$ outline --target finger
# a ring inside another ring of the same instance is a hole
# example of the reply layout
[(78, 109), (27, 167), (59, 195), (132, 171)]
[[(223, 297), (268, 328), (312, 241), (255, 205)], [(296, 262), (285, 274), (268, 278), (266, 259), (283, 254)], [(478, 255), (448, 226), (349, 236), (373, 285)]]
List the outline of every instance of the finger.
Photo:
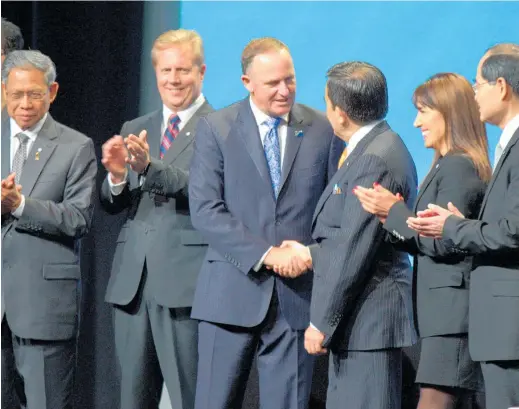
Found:
[(146, 130), (142, 130), (139, 135), (139, 139), (145, 143), (147, 143), (147, 132)]

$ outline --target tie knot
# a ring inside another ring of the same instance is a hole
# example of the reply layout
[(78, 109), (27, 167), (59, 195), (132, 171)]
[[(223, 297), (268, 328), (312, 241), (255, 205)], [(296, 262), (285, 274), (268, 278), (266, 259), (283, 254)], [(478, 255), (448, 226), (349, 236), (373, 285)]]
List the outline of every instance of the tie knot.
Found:
[(180, 119), (178, 115), (176, 114), (171, 114), (168, 120), (168, 122), (171, 126), (175, 127), (176, 125), (177, 127), (180, 122)]
[(264, 122), (270, 129), (275, 128), (277, 128), (281, 120), (281, 118), (279, 117), (268, 117)]
[(20, 144), (24, 144), (28, 142), (29, 138), (26, 134), (22, 133), (18, 133), (16, 136), (19, 140)]

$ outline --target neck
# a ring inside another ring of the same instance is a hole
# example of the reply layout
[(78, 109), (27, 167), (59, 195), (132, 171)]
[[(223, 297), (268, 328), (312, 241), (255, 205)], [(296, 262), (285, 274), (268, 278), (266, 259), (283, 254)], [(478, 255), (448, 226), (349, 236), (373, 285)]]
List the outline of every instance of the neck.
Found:
[(519, 101), (514, 101), (509, 105), (498, 122), (497, 126), (502, 130), (503, 130), (510, 121), (519, 114)]

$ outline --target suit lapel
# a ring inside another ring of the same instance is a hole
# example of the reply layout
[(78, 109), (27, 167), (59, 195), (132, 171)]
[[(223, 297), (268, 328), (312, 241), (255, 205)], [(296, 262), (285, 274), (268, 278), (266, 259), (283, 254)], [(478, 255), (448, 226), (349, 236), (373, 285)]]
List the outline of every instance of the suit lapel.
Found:
[[(267, 162), (256, 122), (250, 106), (249, 99), (247, 98), (240, 103), (237, 119), (237, 128), (238, 134), (243, 140), (246, 149), (257, 169), (261, 177), (271, 186), (270, 174), (268, 168)], [(274, 200), (274, 196), (272, 193), (272, 197)]]
[(288, 123), (286, 140), (281, 179), (279, 190), (280, 194), (291, 170), (296, 156), (306, 131), (310, 123), (306, 121), (298, 105), (294, 105), (290, 114)]
[(481, 218), (489, 196), (492, 189), (494, 185), (500, 171), (506, 159), (509, 154), (511, 149), (519, 140), (519, 129), (517, 129), (514, 134), (503, 153), (493, 173), (492, 177), (487, 188), (485, 196), (482, 203), (479, 215), (479, 218)]
[(1, 168), (1, 178), (4, 179), (9, 175), (10, 171), (10, 163), (11, 159), (10, 155), (11, 149), (11, 138), (10, 123), (10, 119), (5, 109), (2, 112), (1, 117), (2, 121), (1, 126), (1, 159), (2, 163)]
[(166, 153), (163, 159), (163, 162), (168, 164), (172, 162), (193, 142), (194, 138), (194, 134), (195, 128), (199, 118), (204, 115), (211, 111), (209, 104), (205, 101), (188, 121), (181, 131), (179, 133), (173, 142), (170, 148)]
[(159, 158), (159, 153), (160, 145), (162, 137), (161, 132), (161, 128), (163, 117), (162, 108), (149, 117), (148, 121), (143, 129), (147, 129), (147, 137), (149, 148), (151, 158)]
[(54, 121), (49, 114), (32, 147), (25, 162), (20, 180), (20, 184), (22, 185), (22, 193), (26, 195), (30, 195), (41, 172), (54, 151), (57, 145), (56, 139), (59, 134)]
[[(386, 121), (382, 121), (365, 136), (360, 141), (351, 153), (349, 153), (347, 158), (343, 165), (337, 171), (332, 178), (323, 192), (319, 200), (314, 213), (312, 225), (314, 224), (325, 203), (332, 193), (334, 185), (345, 177), (352, 165), (364, 152), (367, 146), (380, 134), (390, 129)], [(345, 191), (341, 194), (347, 194)]]
[(441, 161), (437, 161), (436, 165), (432, 168), (426, 176), (421, 185), (419, 189), (417, 197), (414, 204), (413, 210), (416, 214), (418, 204), (423, 195), (434, 178), (438, 171), (441, 165)]

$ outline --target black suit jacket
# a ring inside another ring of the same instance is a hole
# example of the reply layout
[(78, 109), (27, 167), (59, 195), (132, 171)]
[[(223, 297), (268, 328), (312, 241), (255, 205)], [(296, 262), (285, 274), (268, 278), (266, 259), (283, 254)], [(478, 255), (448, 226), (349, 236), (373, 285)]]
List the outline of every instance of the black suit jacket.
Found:
[(162, 160), (158, 159), (161, 140), (162, 109), (123, 124), (121, 135), (137, 134), (145, 128), (148, 132), (148, 142), (150, 146), (151, 164), (144, 182), (141, 187), (136, 173), (129, 170), (129, 181), (120, 195), (112, 196), (106, 177), (101, 189), (101, 202), (104, 208), (113, 213), (126, 211), (126, 220), (118, 237), (112, 267), (112, 271), (105, 298), (107, 302), (119, 305), (126, 305), (132, 301), (139, 287), (145, 261), (147, 269), (147, 284), (157, 304), (171, 308), (188, 307), (192, 305), (194, 291), (199, 270), (207, 248), (206, 242), (192, 226), (187, 193), (190, 165), (193, 152), (194, 131), (199, 118), (214, 110), (206, 101), (195, 113), (177, 136)]
[(478, 220), (463, 219), (453, 216), (449, 217), (445, 223), (443, 235), (450, 245), (475, 256), (474, 269), (471, 275), (469, 321), (469, 342), (472, 359), (479, 361), (519, 360), (519, 130), (518, 128), (504, 151), (495, 169), (484, 198)]
[(472, 268), (472, 258), (458, 253), (452, 253), (442, 240), (435, 240), (421, 237), (408, 227), (406, 223), (407, 218), (414, 216), (416, 212), (426, 209), (429, 203), (434, 203), (446, 208), (448, 202), (452, 202), (467, 218), (477, 217), (487, 185), (480, 178), (472, 161), (461, 154), (448, 154), (436, 162), (422, 183), (413, 211), (409, 210), (403, 202), (396, 203), (390, 210), (384, 228), (391, 233), (390, 239), (398, 248), (406, 251), (414, 256), (413, 271), (415, 297), (414, 301), (417, 326), (421, 337), (461, 333), (468, 332), (469, 286), (470, 272)]
[(415, 340), (415, 335), (412, 313), (411, 284), (411, 271), (407, 254), (396, 251), (394, 247), (384, 241), (385, 233), (376, 217), (364, 211), (352, 190), (356, 185), (371, 186), (375, 181), (380, 183), (395, 193), (399, 192), (408, 200), (414, 200), (417, 186), (416, 171), (412, 158), (400, 137), (391, 130), (386, 122), (382, 122), (362, 139), (348, 157), (345, 163), (335, 174), (321, 196), (314, 214), (312, 235), (318, 246), (311, 246), (314, 269), (314, 283), (311, 302), (311, 322), (326, 335), (325, 344), (333, 349), (362, 350), (373, 350), (411, 345)]

